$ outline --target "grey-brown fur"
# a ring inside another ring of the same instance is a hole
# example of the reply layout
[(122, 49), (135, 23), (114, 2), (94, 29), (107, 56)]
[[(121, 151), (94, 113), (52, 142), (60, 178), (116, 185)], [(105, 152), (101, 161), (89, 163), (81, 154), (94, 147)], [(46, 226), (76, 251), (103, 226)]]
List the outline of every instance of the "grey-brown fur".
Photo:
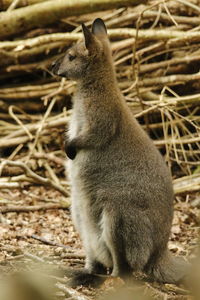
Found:
[(97, 18), (92, 25), (92, 34), (83, 24), (84, 41), (69, 49), (63, 58), (54, 65), (54, 73), (77, 81), (77, 90), (74, 100), (73, 112), (67, 136), (66, 151), (70, 158), (68, 168), (72, 189), (72, 217), (76, 228), (80, 234), (86, 251), (86, 259), (85, 274), (93, 274), (98, 272), (100, 266), (111, 267), (113, 276), (127, 276), (133, 271), (144, 271), (154, 280), (162, 282), (177, 282), (182, 278), (183, 274), (184, 261), (172, 258), (167, 248), (173, 215), (173, 191), (170, 173), (161, 155), (131, 113), (118, 87), (108, 39), (103, 21)]

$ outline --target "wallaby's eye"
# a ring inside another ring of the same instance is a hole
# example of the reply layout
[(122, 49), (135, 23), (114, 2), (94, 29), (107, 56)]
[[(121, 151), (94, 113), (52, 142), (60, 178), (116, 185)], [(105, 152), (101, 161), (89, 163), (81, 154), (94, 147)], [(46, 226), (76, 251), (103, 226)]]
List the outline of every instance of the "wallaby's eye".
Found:
[(69, 56), (68, 56), (70, 61), (74, 60), (76, 57), (76, 56), (69, 54)]

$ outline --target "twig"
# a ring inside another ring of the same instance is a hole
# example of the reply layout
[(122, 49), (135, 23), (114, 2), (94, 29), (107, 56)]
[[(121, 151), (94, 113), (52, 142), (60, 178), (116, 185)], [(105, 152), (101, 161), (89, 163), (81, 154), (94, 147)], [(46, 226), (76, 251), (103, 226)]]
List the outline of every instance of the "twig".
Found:
[(24, 254), (18, 254), (20, 255), (16, 255), (14, 256), (8, 257), (4, 260), (0, 261), (0, 264), (5, 264), (5, 260), (7, 263), (7, 261), (11, 261), (20, 259), (24, 258)]
[(89, 300), (91, 299), (86, 296), (80, 293), (76, 290), (69, 287), (66, 287), (66, 285), (60, 283), (56, 283), (56, 287), (61, 290), (67, 295), (65, 296), (72, 297), (73, 297), (74, 300)]
[(30, 258), (30, 259), (40, 263), (44, 263), (46, 261), (40, 257), (39, 257), (28, 252), (24, 252), (24, 256)]
[(21, 188), (23, 185), (19, 182), (0, 182), (0, 189), (10, 189)]
[(61, 256), (64, 258), (71, 259), (80, 259), (78, 260), (82, 259), (85, 259), (85, 255), (84, 254), (76, 253), (65, 253)]
[(72, 247), (63, 245), (64, 244), (59, 244), (55, 242), (47, 240), (46, 238), (33, 234), (33, 235), (30, 236), (30, 237), (43, 243), (44, 244), (53, 246), (58, 247), (60, 247), (66, 249), (72, 249)]
[(43, 204), (43, 205), (25, 206), (12, 206), (0, 207), (0, 213), (5, 214), (5, 213), (16, 212), (18, 213), (23, 212), (27, 212), (44, 211), (54, 209), (69, 209), (69, 205), (53, 204)]
[[(54, 33), (52, 34), (44, 35), (37, 37), (23, 40), (15, 41), (4, 41), (0, 42), (0, 49), (3, 48), (7, 49), (10, 48), (15, 49), (15, 51), (20, 51), (27, 47), (28, 48), (35, 47), (42, 44), (46, 44), (54, 42), (65, 41), (76, 41), (83, 37), (81, 33)], [(185, 42), (194, 41), (200, 41), (200, 32), (186, 32), (171, 30), (154, 29), (148, 30), (140, 29), (138, 33), (138, 38), (142, 40), (169, 40), (169, 44), (174, 43), (176, 46), (177, 38)], [(123, 28), (117, 29), (109, 29), (108, 32), (110, 38), (118, 38), (127, 39), (135, 37), (137, 33), (137, 29)], [(131, 43), (131, 40), (128, 41)]]
[(182, 193), (196, 191), (200, 190), (200, 178), (199, 174), (193, 174), (195, 175), (186, 176), (176, 179), (173, 181), (174, 185), (174, 190), (176, 194), (180, 194)]
[(43, 128), (46, 121), (46, 120), (51, 112), (53, 107), (55, 104), (57, 100), (57, 99), (55, 96), (51, 101), (46, 111), (38, 128), (36, 132), (35, 138), (30, 150), (29, 155), (28, 153), (27, 162), (30, 159), (34, 151), (39, 139), (39, 137), (41, 133)]
[(21, 0), (13, 0), (9, 7), (8, 7), (7, 11), (11, 11), (11, 10), (15, 9), (15, 8), (18, 4), (20, 1)]
[(181, 2), (180, 3), (190, 7), (195, 10), (199, 12), (200, 14), (200, 8), (196, 5), (188, 1), (184, 0), (176, 0), (177, 2)]
[(165, 0), (163, 2), (163, 4), (165, 9), (168, 15), (171, 20), (175, 25), (176, 26), (178, 27), (178, 25), (175, 19), (175, 17), (174, 19), (170, 12), (165, 2)]
[(140, 66), (140, 73), (142, 74), (147, 72), (151, 72), (155, 70), (160, 68), (169, 67), (169, 66), (183, 63), (187, 63), (187, 64), (194, 61), (200, 61), (200, 55), (195, 56), (191, 56), (187, 55), (181, 58), (176, 58), (163, 61), (154, 63), (146, 64)]
[[(23, 1), (25, 0), (19, 0), (17, 4), (17, 6), (15, 3), (15, 8), (16, 6), (19, 7), (26, 6), (35, 4), (41, 2), (48, 1), (46, 0), (29, 0)], [(5, 10), (10, 6), (11, 6), (13, 2), (16, 2), (12, 0), (1, 0), (2, 4), (2, 8)]]
[(40, 176), (32, 171), (25, 163), (18, 161), (10, 161), (6, 160), (2, 162), (1, 166), (1, 170), (5, 165), (21, 167), (25, 172), (25, 174), (29, 177), (33, 179), (37, 182), (42, 184), (51, 186), (60, 192), (65, 196), (68, 197), (68, 192), (61, 186), (57, 184), (48, 178), (45, 178)]
[[(165, 23), (167, 23), (171, 24), (172, 20), (171, 18), (171, 17), (176, 21), (178, 23), (194, 25), (195, 26), (200, 23), (200, 19), (199, 17), (191, 16), (193, 17), (178, 15), (174, 15), (174, 14), (170, 17), (168, 13), (161, 12), (161, 4), (157, 3), (159, 4), (159, 10), (158, 12), (153, 10), (145, 11), (145, 14), (143, 15), (143, 19), (149, 19), (147, 20), (156, 19), (151, 27), (151, 29), (155, 27), (157, 24), (159, 20)], [(126, 23), (136, 21), (141, 13), (136, 11), (137, 12), (132, 12), (125, 14), (120, 17), (111, 20), (106, 23), (109, 27), (111, 27), (119, 25), (119, 27), (123, 27)]]
[(12, 105), (9, 107), (9, 113), (12, 118), (22, 127), (27, 134), (31, 141), (33, 138), (33, 137), (31, 133), (29, 131), (24, 125), (20, 119), (14, 114), (13, 109), (14, 108), (16, 107)]
[(17, 145), (27, 143), (25, 142), (31, 141), (29, 137), (27, 136), (21, 136), (23, 137), (9, 138), (11, 139), (4, 138), (6, 139), (1, 139), (1, 148), (3, 148), (12, 147)]
[[(63, 129), (69, 119), (69, 115), (66, 117), (59, 117), (59, 115), (58, 114), (56, 120), (53, 120), (49, 118), (45, 124), (44, 123), (43, 130), (46, 129), (63, 127)], [(7, 134), (5, 141), (5, 146), (6, 144), (6, 139), (11, 139), (17, 137), (23, 136), (25, 132), (24, 129), (19, 129), (15, 128), (18, 130), (13, 130), (15, 131), (8, 135)], [(35, 122), (35, 124), (27, 124), (26, 126), (31, 133), (36, 132), (40, 125), (40, 122)], [(1, 143), (1, 147), (3, 147), (2, 144), (4, 144), (2, 138)], [(6, 145), (9, 145), (5, 147), (7, 147), (10, 145), (8, 144)]]
[(74, 0), (72, 1), (59, 0), (55, 1), (47, 1), (33, 5), (25, 7), (19, 8), (16, 10), (9, 12), (10, 11), (1, 13), (0, 26), (0, 37), (4, 38), (11, 35), (25, 31), (23, 29), (29, 30), (29, 29), (48, 24), (52, 24), (62, 18), (75, 15), (79, 15), (85, 13), (89, 13), (97, 11), (102, 10), (117, 8), (121, 6), (135, 5), (145, 1), (139, 0), (115, 0), (111, 1), (105, 0), (93, 0), (92, 2), (89, 0)]
[(140, 81), (139, 84), (141, 86), (145, 86), (162, 85), (172, 84), (171, 85), (177, 84), (176, 85), (184, 82), (198, 80), (200, 79), (200, 72), (199, 72), (195, 74), (183, 75), (173, 75), (160, 77), (152, 78), (146, 78)]
[(64, 166), (65, 164), (65, 160), (58, 157), (57, 157), (51, 153), (50, 154), (46, 153), (35, 152), (33, 155), (33, 157), (40, 159), (45, 159), (53, 162), (57, 165)]
[[(162, 146), (166, 144), (180, 144), (180, 141), (175, 139), (170, 138), (166, 140), (156, 140), (155, 139), (154, 144), (159, 147), (160, 146)], [(181, 141), (181, 143), (186, 144), (194, 143), (199, 142), (200, 142), (200, 136), (196, 136), (198, 137), (184, 138), (182, 138)]]

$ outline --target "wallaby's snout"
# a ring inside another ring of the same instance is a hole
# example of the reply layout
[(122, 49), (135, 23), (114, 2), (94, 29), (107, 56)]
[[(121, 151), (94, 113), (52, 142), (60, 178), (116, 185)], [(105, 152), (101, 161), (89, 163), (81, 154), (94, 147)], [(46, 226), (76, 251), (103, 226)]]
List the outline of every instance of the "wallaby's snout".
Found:
[(64, 56), (63, 58), (63, 56), (53, 62), (51, 65), (51, 69), (54, 75), (57, 75), (62, 77), (66, 77), (66, 72), (62, 69), (64, 68), (60, 68), (61, 65), (63, 61)]

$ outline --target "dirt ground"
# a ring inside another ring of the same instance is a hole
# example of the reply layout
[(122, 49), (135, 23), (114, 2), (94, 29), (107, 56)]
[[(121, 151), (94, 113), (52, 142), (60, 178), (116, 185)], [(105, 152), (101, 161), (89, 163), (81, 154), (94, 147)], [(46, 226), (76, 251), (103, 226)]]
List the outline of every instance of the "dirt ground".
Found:
[[(55, 209), (57, 208), (43, 211), (18, 212), (12, 212), (2, 213), (0, 217), (0, 259), (1, 277), (5, 274), (10, 274), (19, 270), (32, 270), (34, 263), (45, 264), (58, 268), (68, 266), (79, 268), (84, 266), (84, 251), (78, 235), (74, 229), (71, 219), (69, 209)], [(175, 211), (171, 237), (169, 243), (170, 250), (176, 255), (182, 255), (191, 260), (195, 257), (195, 253), (198, 241), (199, 223), (199, 210), (195, 203), (197, 203), (199, 198), (199, 194), (193, 194), (175, 198)], [(1, 208), (12, 205), (20, 207), (53, 204), (59, 203), (63, 197), (57, 191), (39, 186), (31, 186), (18, 190), (6, 190), (0, 193), (1, 204)], [(143, 288), (148, 290), (154, 299), (191, 299), (190, 294), (183, 286), (178, 287), (171, 285), (163, 285), (143, 283)], [(124, 284), (120, 279), (113, 280), (107, 279), (100, 289), (84, 288), (82, 287), (78, 288), (78, 292), (87, 297), (95, 299), (100, 295), (114, 290), (118, 287)], [(65, 299), (65, 295), (61, 294), (58, 299)], [(61, 278), (61, 281), (66, 279)]]

